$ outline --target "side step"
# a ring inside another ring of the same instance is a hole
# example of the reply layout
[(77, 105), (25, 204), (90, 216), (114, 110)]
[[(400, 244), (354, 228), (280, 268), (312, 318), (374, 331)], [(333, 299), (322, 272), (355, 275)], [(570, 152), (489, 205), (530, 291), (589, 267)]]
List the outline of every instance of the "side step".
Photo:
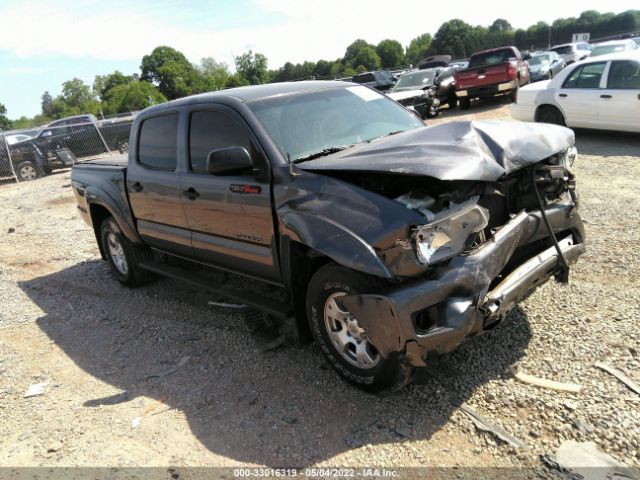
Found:
[(292, 307), (288, 304), (282, 303), (254, 292), (233, 288), (212, 279), (202, 274), (195, 272), (188, 272), (182, 268), (162, 263), (152, 260), (147, 260), (139, 264), (140, 267), (148, 271), (167, 277), (197, 286), (225, 297), (279, 318), (286, 318), (292, 315)]

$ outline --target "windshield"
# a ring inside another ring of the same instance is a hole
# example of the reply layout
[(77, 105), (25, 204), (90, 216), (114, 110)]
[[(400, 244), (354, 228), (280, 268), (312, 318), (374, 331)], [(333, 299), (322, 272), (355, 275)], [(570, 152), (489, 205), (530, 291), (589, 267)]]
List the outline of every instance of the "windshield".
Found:
[(507, 61), (511, 58), (514, 58), (515, 56), (514, 52), (510, 49), (504, 49), (500, 50), (477, 54), (478, 55), (473, 55), (470, 59), (468, 67), (470, 68), (474, 68), (482, 66), (499, 64)]
[(432, 72), (425, 71), (421, 71), (421, 72), (405, 74), (400, 77), (398, 81), (395, 85), (392, 90), (395, 91), (423, 88), (432, 84), (434, 75)]
[(348, 146), (391, 134), (425, 126), (416, 116), (383, 95), (363, 86), (341, 87), (286, 96), (273, 97), (251, 102), (247, 104), (264, 126), (284, 156), (292, 161), (326, 150), (338, 147)]
[(615, 45), (610, 45), (596, 46), (591, 53), (591, 57), (608, 54), (611, 53), (620, 52), (625, 50), (625, 44), (613, 44)]
[(537, 56), (532, 56), (528, 63), (531, 65), (545, 65), (550, 63), (550, 56), (548, 55), (535, 55)]

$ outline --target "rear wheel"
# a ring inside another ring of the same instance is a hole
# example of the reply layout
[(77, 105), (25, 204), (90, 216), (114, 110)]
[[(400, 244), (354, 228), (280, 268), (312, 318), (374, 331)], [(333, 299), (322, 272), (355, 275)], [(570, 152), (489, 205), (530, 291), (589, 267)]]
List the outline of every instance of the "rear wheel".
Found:
[(454, 92), (453, 92), (448, 96), (447, 101), (447, 103), (449, 107), (449, 109), (455, 109), (458, 104), (458, 99)]
[(346, 295), (378, 291), (380, 287), (379, 281), (354, 271), (334, 264), (329, 264), (319, 269), (309, 283), (307, 293), (307, 315), (313, 335), (329, 363), (344, 379), (362, 389), (370, 391), (382, 391), (395, 390), (405, 385), (411, 378), (412, 369), (400, 361), (396, 353), (383, 358), (367, 336), (367, 332), (353, 315), (346, 308), (340, 299)]
[(562, 114), (558, 109), (552, 106), (541, 106), (539, 112), (536, 117), (536, 121), (542, 123), (548, 123), (562, 126), (566, 126), (566, 123)]
[(511, 102), (514, 103), (517, 101), (517, 98), (519, 87), (517, 87), (512, 90), (511, 91), (509, 95)]
[(113, 218), (109, 217), (102, 222), (100, 233), (101, 245), (110, 267), (113, 274), (120, 283), (130, 286), (138, 286), (146, 283), (154, 277), (151, 273), (141, 268), (138, 264), (153, 257), (150, 248), (135, 245), (126, 238)]
[(467, 97), (463, 97), (458, 99), (460, 109), (465, 110), (470, 108), (470, 106), (471, 100)]

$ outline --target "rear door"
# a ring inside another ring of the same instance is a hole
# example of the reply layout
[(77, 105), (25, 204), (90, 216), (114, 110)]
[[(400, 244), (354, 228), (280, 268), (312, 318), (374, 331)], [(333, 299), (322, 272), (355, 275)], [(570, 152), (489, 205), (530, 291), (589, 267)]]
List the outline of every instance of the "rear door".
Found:
[(561, 86), (554, 94), (557, 103), (563, 111), (567, 124), (572, 127), (595, 128), (600, 127), (601, 123), (598, 117), (598, 111), (601, 101), (600, 95), (604, 82), (604, 73), (607, 63), (606, 61), (583, 64), (574, 67)]
[[(188, 115), (188, 171), (184, 173), (182, 187), (185, 192), (191, 192), (185, 198), (184, 203), (188, 224), (191, 230), (194, 255), (196, 259), (232, 271), (239, 270), (259, 278), (276, 281), (280, 278), (277, 258), (270, 190), (269, 170), (255, 138), (238, 114), (224, 106), (198, 106), (192, 108)], [(246, 147), (256, 165), (264, 165), (259, 176), (250, 171), (231, 175), (215, 175), (207, 173), (207, 155), (212, 150), (232, 146)]]
[(178, 129), (180, 118), (178, 111), (164, 113), (144, 119), (140, 125), (134, 151), (130, 152), (130, 159), (126, 177), (129, 199), (133, 214), (137, 221), (138, 232), (149, 245), (180, 255), (191, 256), (192, 252), (190, 235), (184, 212), (179, 170)]
[(640, 132), (640, 60), (617, 60), (612, 61), (608, 71), (606, 87), (601, 93), (599, 112), (602, 123), (609, 128), (624, 131)]

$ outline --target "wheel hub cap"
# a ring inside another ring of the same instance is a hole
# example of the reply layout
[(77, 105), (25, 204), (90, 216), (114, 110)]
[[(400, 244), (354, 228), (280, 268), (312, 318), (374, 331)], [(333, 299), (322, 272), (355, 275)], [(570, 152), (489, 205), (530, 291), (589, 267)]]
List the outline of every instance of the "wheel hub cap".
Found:
[(23, 180), (32, 180), (36, 178), (36, 171), (34, 167), (30, 165), (24, 165), (20, 170), (20, 175)]
[(370, 369), (376, 366), (379, 362), (381, 358), (377, 350), (369, 340), (368, 340), (365, 329), (360, 326), (356, 318), (341, 305), (340, 301), (340, 297), (345, 296), (345, 292), (338, 292), (331, 295), (326, 301), (324, 311), (324, 318), (326, 329), (330, 339), (334, 346), (343, 358), (351, 364), (361, 369)]
[(125, 255), (124, 250), (121, 243), (115, 234), (110, 232), (107, 238), (109, 254), (117, 270), (125, 276), (128, 272), (128, 264)]

